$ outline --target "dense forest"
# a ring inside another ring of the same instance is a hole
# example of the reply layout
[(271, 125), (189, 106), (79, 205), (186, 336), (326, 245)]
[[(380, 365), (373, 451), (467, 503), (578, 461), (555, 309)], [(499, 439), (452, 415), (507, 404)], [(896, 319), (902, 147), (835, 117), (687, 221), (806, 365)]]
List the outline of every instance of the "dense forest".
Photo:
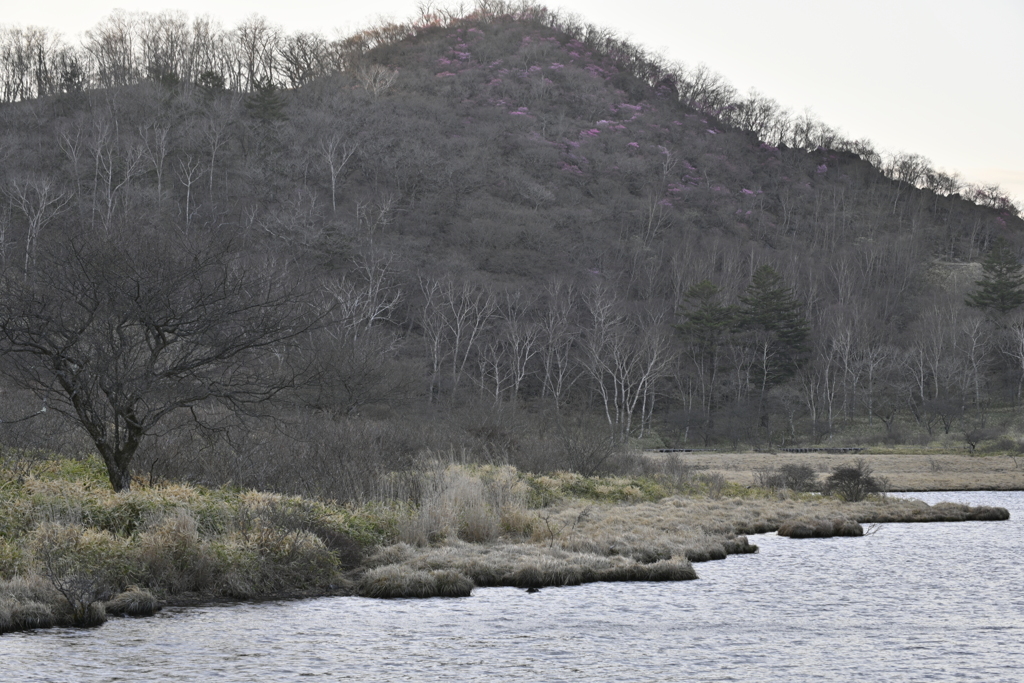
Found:
[(428, 7), (410, 23), (378, 25), (342, 40), (283, 32), (256, 16), (232, 30), (176, 13), (110, 15), (74, 47), (44, 29), (0, 29), (0, 344), (3, 348), (0, 439), (10, 447), (101, 453), (116, 489), (141, 476), (260, 486), (350, 500), (372, 498), (425, 453), (445, 452), (469, 460), (506, 461), (531, 470), (571, 469), (585, 473), (630, 466), (629, 449), (645, 447), (754, 448), (904, 444), (1014, 448), (1024, 376), (1024, 280), (1020, 210), (997, 188), (970, 185), (911, 153), (886, 154), (755, 92), (742, 96), (709, 69), (674, 66), (607, 31), (535, 5), (483, 2), (458, 13)]

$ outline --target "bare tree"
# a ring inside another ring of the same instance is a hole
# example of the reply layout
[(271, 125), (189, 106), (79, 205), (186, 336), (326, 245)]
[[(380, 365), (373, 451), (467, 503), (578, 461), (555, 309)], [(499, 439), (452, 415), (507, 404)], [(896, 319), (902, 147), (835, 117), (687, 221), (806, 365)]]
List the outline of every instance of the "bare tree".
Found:
[(215, 402), (242, 409), (267, 401), (295, 382), (299, 373), (288, 364), (288, 349), (316, 320), (297, 295), (286, 290), (270, 267), (247, 264), (223, 245), (184, 245), (153, 235), (142, 241), (100, 238), (59, 241), (44, 253), (45, 263), (26, 281), (8, 276), (0, 282), (0, 346), (3, 352), (2, 371), (17, 383), (48, 400), (48, 404), (75, 420), (88, 434), (103, 459), (114, 490), (130, 488), (132, 460), (142, 439), (170, 415), (185, 410), (199, 420)]
[(337, 133), (332, 133), (319, 139), (317, 149), (330, 174), (332, 205), (332, 211), (337, 212), (337, 192), (338, 180), (357, 149), (357, 144), (347, 140)]
[(602, 401), (608, 423), (623, 438), (631, 435), (635, 416), (640, 409), (640, 432), (642, 436), (645, 421), (653, 407), (655, 383), (664, 376), (671, 364), (671, 357), (666, 337), (661, 329), (662, 321), (659, 316), (640, 313), (625, 315), (620, 304), (606, 291), (595, 289), (586, 299), (592, 322), (585, 332), (583, 344), (585, 357), (584, 365)]
[(71, 199), (71, 194), (59, 188), (52, 178), (45, 177), (13, 181), (7, 190), (13, 204), (27, 218), (28, 226), (25, 242), (24, 275), (27, 279), (35, 255), (36, 245), (41, 232), (67, 205)]
[(357, 73), (357, 77), (360, 83), (369, 94), (375, 99), (391, 88), (398, 76), (398, 71), (390, 69), (382, 65), (375, 64), (361, 68)]
[(465, 372), (466, 365), (476, 349), (475, 344), (491, 318), (496, 306), (496, 300), (493, 294), (467, 283), (456, 284), (449, 276), (441, 279), (421, 278), (420, 285), (425, 301), (421, 322), (432, 365), (431, 396), (439, 390), (444, 368), (450, 367), (450, 388), (454, 391), (458, 387)]

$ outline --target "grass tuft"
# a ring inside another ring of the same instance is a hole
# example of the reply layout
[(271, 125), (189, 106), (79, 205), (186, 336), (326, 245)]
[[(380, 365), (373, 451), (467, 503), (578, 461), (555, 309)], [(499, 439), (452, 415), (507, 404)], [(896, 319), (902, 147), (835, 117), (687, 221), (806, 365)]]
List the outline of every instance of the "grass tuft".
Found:
[(810, 538), (827, 538), (839, 536), (848, 537), (858, 537), (864, 535), (863, 527), (858, 523), (843, 517), (836, 517), (829, 519), (798, 519), (790, 520), (781, 525), (778, 530), (778, 535), (797, 539)]
[(443, 570), (427, 571), (412, 569), (406, 566), (393, 564), (374, 568), (367, 571), (358, 585), (357, 593), (364, 597), (393, 599), (400, 598), (468, 597), (474, 587), (473, 582), (460, 572), (453, 570)]
[(120, 593), (104, 603), (105, 610), (108, 615), (129, 616), (151, 616), (158, 610), (159, 604), (157, 600), (151, 593), (136, 586), (131, 586), (125, 591)]

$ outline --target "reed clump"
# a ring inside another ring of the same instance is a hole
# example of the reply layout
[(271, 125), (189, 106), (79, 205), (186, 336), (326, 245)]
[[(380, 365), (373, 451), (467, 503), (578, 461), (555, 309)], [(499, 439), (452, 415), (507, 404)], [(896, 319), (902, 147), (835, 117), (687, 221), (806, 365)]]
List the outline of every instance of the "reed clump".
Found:
[(777, 531), (778, 535), (793, 538), (829, 538), (838, 536), (847, 537), (858, 537), (864, 535), (864, 528), (858, 523), (843, 517), (837, 517), (829, 519), (809, 519), (805, 518), (790, 520), (782, 524)]
[(139, 617), (153, 615), (160, 607), (159, 602), (149, 591), (142, 589), (137, 586), (130, 586), (127, 590), (123, 591), (104, 603), (106, 614), (110, 615)]
[(469, 578), (457, 571), (449, 569), (427, 571), (419, 570), (410, 570), (406, 567), (392, 564), (370, 569), (363, 576), (357, 587), (358, 596), (375, 598), (420, 598), (443, 597), (468, 597), (475, 585)]

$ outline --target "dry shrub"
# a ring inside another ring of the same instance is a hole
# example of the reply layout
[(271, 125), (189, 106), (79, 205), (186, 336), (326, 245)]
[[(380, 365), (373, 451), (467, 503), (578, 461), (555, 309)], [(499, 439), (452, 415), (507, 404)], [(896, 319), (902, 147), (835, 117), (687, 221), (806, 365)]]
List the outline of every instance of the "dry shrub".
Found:
[(771, 467), (755, 470), (755, 485), (759, 487), (774, 490), (790, 489), (794, 491), (803, 492), (818, 490), (817, 472), (810, 466), (806, 464), (797, 464), (789, 463), (776, 468)]
[(527, 487), (520, 481), (514, 468), (507, 466), (488, 466), (473, 468), (452, 464), (446, 465), (434, 462), (420, 472), (418, 483), (418, 504), (414, 513), (399, 531), (402, 541), (416, 545), (424, 545), (454, 538), (472, 542), (484, 542), (494, 540), (503, 532), (523, 535), (533, 527), (526, 512)]
[(179, 508), (149, 520), (148, 528), (138, 535), (136, 543), (137, 556), (144, 569), (144, 580), (147, 585), (169, 594), (207, 590), (212, 587), (216, 573), (216, 562), (208, 545), (201, 541), (197, 521), (189, 510)]
[(823, 492), (830, 495), (835, 495), (847, 502), (858, 502), (863, 500), (871, 493), (884, 492), (887, 488), (887, 483), (884, 478), (873, 476), (873, 468), (863, 459), (859, 459), (852, 464), (847, 464), (833, 468), (832, 472), (826, 480), (823, 487)]
[(44, 523), (31, 532), (29, 542), (41, 574), (64, 599), (63, 609), (67, 611), (67, 622), (79, 626), (99, 625), (105, 619), (100, 601), (110, 596), (131, 575), (133, 568), (128, 553), (126, 541), (104, 531), (54, 523)]

